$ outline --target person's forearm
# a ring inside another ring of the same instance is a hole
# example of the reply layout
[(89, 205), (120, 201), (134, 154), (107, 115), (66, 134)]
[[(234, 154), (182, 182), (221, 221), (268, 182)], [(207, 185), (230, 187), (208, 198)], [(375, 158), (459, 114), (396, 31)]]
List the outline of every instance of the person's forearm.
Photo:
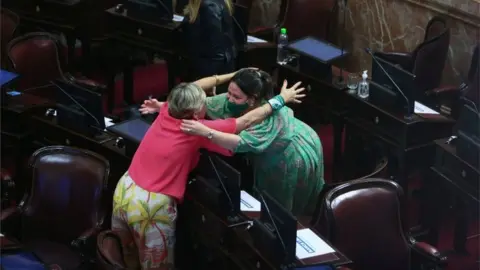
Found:
[(166, 102), (158, 102), (157, 105), (157, 112), (160, 112), (162, 105)]
[[(240, 136), (239, 136), (235, 134), (231, 134), (218, 131), (211, 129), (209, 133), (213, 135), (211, 139), (212, 142), (226, 149), (233, 151), (238, 145), (241, 139)], [(208, 134), (205, 136), (208, 137)]]
[(261, 122), (267, 118), (273, 111), (271, 105), (267, 103), (255, 109), (236, 119), (236, 132), (237, 134), (254, 124), (260, 123)]
[(205, 90), (210, 89), (218, 85), (220, 85), (230, 81), (233, 77), (235, 74), (235, 72), (231, 73), (222, 75), (211, 76), (200, 79), (194, 82), (195, 84), (199, 86), (203, 89)]

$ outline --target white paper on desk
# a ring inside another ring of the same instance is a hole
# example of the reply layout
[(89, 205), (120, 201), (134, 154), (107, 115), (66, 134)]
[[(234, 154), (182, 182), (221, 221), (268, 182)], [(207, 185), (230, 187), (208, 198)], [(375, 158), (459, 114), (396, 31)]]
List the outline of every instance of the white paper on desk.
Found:
[(111, 118), (105, 117), (104, 116), (105, 126), (106, 127), (108, 127), (114, 125), (113, 120)]
[(329, 245), (325, 242), (310, 229), (302, 229), (297, 231), (296, 246), (296, 257), (299, 259), (303, 259), (322, 255), (331, 253), (335, 253), (335, 250)]
[(261, 203), (252, 196), (245, 191), (243, 190), (241, 190), (241, 194), (240, 203), (241, 211), (252, 212), (260, 212), (261, 210)]
[(175, 14), (173, 16), (173, 20), (171, 21), (176, 22), (182, 22), (184, 20), (184, 16), (179, 15)]
[(247, 35), (247, 43), (267, 43), (267, 41), (253, 36)]
[(415, 101), (414, 106), (414, 113), (419, 114), (432, 114), (436, 115), (440, 114), (440, 113), (430, 108), (419, 102)]

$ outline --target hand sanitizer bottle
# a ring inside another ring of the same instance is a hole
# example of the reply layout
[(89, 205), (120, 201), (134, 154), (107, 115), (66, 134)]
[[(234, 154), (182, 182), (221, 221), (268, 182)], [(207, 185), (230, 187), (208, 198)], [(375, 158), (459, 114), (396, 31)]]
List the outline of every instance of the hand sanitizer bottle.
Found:
[(359, 83), (358, 88), (358, 96), (361, 98), (368, 98), (369, 96), (369, 84), (367, 81), (368, 76), (367, 74), (367, 70), (364, 70), (362, 76), (362, 81)]

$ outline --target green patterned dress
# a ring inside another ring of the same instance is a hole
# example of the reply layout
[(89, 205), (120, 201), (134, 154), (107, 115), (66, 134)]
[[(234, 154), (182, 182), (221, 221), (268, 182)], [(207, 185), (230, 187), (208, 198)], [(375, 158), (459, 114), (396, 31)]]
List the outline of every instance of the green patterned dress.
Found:
[[(308, 215), (312, 213), (318, 200), (318, 195), (324, 184), (323, 152), (319, 137), (311, 127), (294, 117), (293, 112), (290, 108), (284, 107), (259, 124), (250, 127), (239, 134), (241, 141), (233, 152), (248, 154), (254, 165), (255, 186), (261, 190), (265, 190), (295, 215)], [(226, 94), (207, 98), (207, 114), (212, 119), (235, 117), (229, 109)]]

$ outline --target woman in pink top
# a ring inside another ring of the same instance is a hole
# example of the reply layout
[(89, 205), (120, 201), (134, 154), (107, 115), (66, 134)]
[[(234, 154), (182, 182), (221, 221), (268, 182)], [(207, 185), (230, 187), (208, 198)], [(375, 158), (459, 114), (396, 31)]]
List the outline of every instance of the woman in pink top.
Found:
[[(162, 105), (158, 116), (146, 134), (135, 154), (130, 167), (118, 183), (114, 195), (112, 222), (112, 227), (120, 236), (128, 269), (174, 269), (174, 259), (173, 255), (175, 239), (175, 226), (177, 215), (176, 205), (183, 200), (188, 174), (196, 165), (199, 159), (199, 149), (203, 148), (225, 155), (231, 155), (232, 152), (216, 145), (208, 138), (186, 135), (180, 128), (183, 119), (196, 119), (212, 129), (218, 130), (226, 133), (237, 133), (254, 123), (260, 122), (272, 112), (272, 107), (269, 103), (252, 111), (237, 119), (233, 118), (211, 121), (203, 119), (206, 112), (206, 95), (203, 89), (213, 89), (216, 85), (229, 80), (233, 77), (233, 73), (224, 75), (205, 78), (193, 83), (183, 83), (174, 88), (170, 94), (166, 103)], [(298, 84), (291, 88), (283, 87), (280, 95), (276, 97), (275, 103), (296, 102), (304, 95), (298, 94), (304, 89), (297, 89)]]

